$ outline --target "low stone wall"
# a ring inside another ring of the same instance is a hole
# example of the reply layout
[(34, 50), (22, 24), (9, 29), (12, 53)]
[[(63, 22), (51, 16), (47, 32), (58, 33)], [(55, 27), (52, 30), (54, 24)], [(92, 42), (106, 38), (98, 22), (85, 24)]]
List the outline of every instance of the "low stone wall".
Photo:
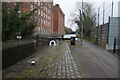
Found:
[(16, 47), (20, 45), (24, 45), (28, 44), (33, 43), (34, 39), (24, 39), (26, 40), (22, 40), (18, 41), (19, 40), (14, 40), (2, 42), (2, 50), (3, 50)]

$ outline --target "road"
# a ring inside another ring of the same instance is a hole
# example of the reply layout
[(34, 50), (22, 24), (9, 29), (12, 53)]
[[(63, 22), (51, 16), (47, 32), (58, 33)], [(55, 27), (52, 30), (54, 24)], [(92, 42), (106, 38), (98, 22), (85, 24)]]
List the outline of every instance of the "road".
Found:
[(118, 76), (118, 58), (113, 55), (114, 54), (109, 53), (105, 50), (100, 47), (97, 46), (87, 41), (84, 41), (83, 43), (83, 47), (82, 45), (81, 47), (79, 42), (81, 41), (77, 42), (75, 46), (71, 46), (70, 48), (72, 53), (72, 55), (80, 71), (80, 73), (83, 79), (84, 78), (117, 78)]

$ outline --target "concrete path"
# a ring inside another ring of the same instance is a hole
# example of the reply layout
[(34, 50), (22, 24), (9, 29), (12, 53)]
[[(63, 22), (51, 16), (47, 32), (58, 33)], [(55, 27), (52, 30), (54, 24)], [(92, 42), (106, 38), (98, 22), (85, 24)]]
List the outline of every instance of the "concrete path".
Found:
[[(71, 52), (69, 48), (67, 43), (63, 42), (62, 44), (55, 46), (51, 48), (45, 53), (42, 54), (44, 55), (38, 55), (30, 59), (26, 62), (28, 65), (27, 67), (22, 70), (18, 72), (11, 72), (8, 76), (7, 74), (7, 78), (81, 78), (81, 76), (77, 67), (76, 63), (75, 63), (71, 54)], [(29, 64), (32, 60), (36, 61), (36, 66), (30, 66), (30, 64)]]
[(118, 61), (117, 57), (116, 57), (109, 53), (105, 50), (97, 46), (96, 46), (89, 42), (85, 41), (83, 43), (83, 47), (82, 45), (81, 47), (79, 42), (81, 41), (77, 41), (76, 46), (72, 46), (70, 47), (73, 57), (75, 61), (78, 66), (80, 73), (83, 79), (84, 78), (117, 78), (118, 76)]

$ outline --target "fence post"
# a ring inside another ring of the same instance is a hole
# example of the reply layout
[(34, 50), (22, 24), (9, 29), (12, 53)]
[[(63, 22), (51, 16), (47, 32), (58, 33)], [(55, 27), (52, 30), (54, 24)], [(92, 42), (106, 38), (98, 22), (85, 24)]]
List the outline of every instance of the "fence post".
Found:
[(116, 38), (114, 38), (114, 48), (113, 53), (117, 52), (116, 51)]

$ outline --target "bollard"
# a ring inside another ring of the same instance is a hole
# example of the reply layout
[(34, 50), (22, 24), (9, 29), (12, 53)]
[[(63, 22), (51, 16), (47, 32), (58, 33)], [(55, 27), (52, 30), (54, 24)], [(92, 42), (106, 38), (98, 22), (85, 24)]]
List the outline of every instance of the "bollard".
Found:
[(70, 42), (71, 40), (71, 45), (75, 45), (75, 37), (71, 37)]
[(64, 35), (62, 35), (62, 40), (64, 40)]
[(31, 61), (31, 66), (36, 66), (36, 62), (35, 61)]

